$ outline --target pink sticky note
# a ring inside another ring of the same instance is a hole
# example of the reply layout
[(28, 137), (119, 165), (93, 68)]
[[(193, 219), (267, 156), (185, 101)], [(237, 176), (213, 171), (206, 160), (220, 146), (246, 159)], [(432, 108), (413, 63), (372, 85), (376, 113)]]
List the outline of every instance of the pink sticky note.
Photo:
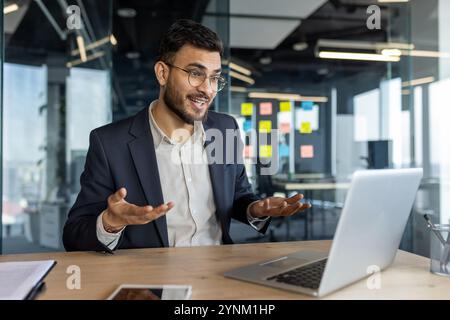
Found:
[(271, 115), (272, 113), (272, 103), (270, 102), (262, 102), (264, 103), (260, 103), (260, 115)]
[(300, 157), (303, 158), (313, 158), (314, 156), (314, 146), (312, 145), (304, 145), (300, 146)]
[(290, 123), (282, 122), (280, 124), (280, 131), (283, 133), (290, 133)]
[(245, 158), (249, 158), (253, 157), (253, 151), (252, 146), (248, 145), (245, 145), (244, 148), (244, 156)]

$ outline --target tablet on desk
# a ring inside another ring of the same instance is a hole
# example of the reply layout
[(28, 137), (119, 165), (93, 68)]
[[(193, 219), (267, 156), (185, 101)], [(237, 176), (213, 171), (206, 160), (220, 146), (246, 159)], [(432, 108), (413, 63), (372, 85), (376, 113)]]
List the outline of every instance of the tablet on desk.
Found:
[(127, 284), (123, 284), (118, 287), (106, 300), (187, 300), (191, 298), (192, 291), (192, 287), (189, 285), (145, 285)]

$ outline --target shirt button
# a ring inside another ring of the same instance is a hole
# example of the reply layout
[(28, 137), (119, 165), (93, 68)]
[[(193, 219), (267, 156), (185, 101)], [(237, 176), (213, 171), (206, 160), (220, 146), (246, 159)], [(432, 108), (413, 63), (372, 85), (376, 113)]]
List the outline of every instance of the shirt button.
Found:
[(192, 180), (189, 176), (187, 179), (188, 182), (191, 182)]

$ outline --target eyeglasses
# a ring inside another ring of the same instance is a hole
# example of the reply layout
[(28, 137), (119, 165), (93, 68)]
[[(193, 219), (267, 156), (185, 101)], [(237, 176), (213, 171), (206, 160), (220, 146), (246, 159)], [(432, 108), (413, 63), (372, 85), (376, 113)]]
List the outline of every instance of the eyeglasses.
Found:
[(164, 62), (170, 67), (176, 68), (185, 72), (188, 74), (188, 81), (191, 86), (196, 88), (202, 85), (206, 79), (208, 77), (209, 82), (210, 86), (215, 93), (223, 89), (227, 83), (224, 77), (218, 75), (210, 76), (209, 78), (206, 73), (202, 71), (197, 69), (187, 70), (183, 68)]

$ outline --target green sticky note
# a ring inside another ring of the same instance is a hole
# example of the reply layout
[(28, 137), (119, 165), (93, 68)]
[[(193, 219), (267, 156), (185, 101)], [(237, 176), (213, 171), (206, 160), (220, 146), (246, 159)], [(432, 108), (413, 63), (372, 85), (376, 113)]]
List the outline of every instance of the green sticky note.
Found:
[(251, 116), (253, 113), (253, 103), (242, 103), (241, 106), (241, 115), (246, 116)]
[(312, 132), (311, 123), (309, 122), (302, 122), (300, 128), (300, 133), (303, 134), (311, 134)]
[(272, 122), (269, 120), (263, 120), (259, 121), (259, 131), (262, 132), (269, 133), (271, 132)]

